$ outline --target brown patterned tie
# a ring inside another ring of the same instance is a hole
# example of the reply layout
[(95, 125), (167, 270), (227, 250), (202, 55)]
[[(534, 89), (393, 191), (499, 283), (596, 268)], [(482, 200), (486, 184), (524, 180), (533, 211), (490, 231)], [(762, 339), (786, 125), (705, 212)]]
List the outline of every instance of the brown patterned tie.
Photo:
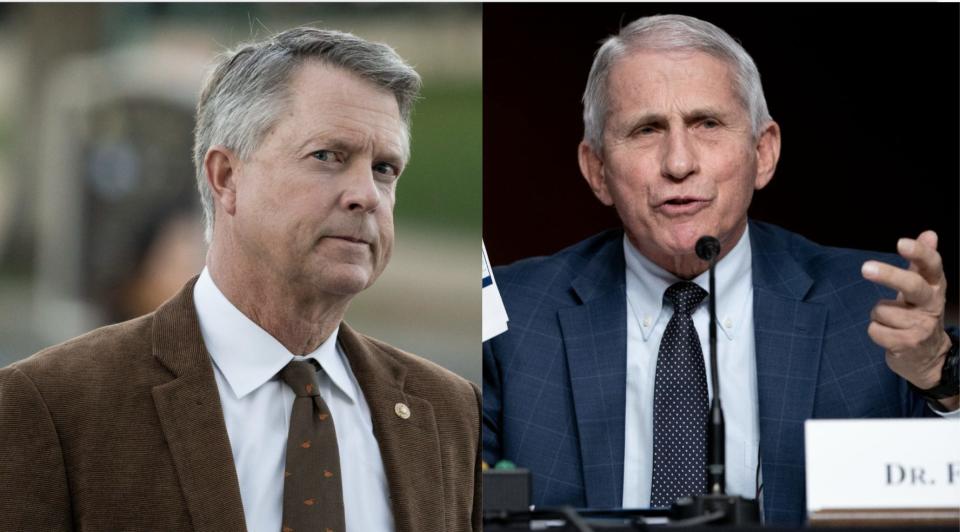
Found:
[(296, 396), (293, 404), (287, 444), (283, 508), (282, 532), (345, 532), (345, 522), (338, 449), (333, 419), (327, 406), (319, 393), (318, 364), (311, 359), (304, 361), (292, 361), (282, 369), (279, 375), (294, 391)]

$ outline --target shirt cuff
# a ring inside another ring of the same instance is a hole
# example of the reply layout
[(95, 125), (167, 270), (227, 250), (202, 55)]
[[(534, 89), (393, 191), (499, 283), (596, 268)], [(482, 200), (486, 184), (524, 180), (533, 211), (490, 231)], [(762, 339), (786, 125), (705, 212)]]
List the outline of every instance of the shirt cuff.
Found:
[(928, 408), (939, 416), (948, 419), (960, 419), (960, 409), (952, 411), (946, 412), (936, 410), (932, 406), (928, 404), (927, 407)]

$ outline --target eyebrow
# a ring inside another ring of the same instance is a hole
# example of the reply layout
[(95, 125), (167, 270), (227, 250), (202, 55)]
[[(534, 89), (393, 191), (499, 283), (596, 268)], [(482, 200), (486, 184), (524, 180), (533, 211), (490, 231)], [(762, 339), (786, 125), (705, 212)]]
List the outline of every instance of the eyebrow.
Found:
[(344, 139), (340, 137), (328, 136), (320, 133), (319, 135), (313, 135), (303, 142), (297, 150), (298, 153), (306, 150), (313, 145), (322, 145), (324, 149), (352, 152), (359, 149), (358, 144)]
[[(297, 148), (296, 153), (301, 154), (312, 144), (321, 144), (323, 149), (348, 152), (357, 152), (363, 149), (359, 143), (335, 134), (329, 134), (322, 132), (310, 136)], [(388, 146), (383, 146), (378, 152), (374, 154), (376, 159), (403, 166), (407, 163), (407, 158), (401, 149), (395, 149)]]
[(298, 154), (303, 152), (308, 149), (311, 145), (322, 144), (325, 149), (348, 151), (354, 151), (358, 148), (357, 143), (346, 140), (341, 136), (326, 133), (321, 131), (308, 135), (304, 141), (295, 149)]
[[(683, 113), (683, 119), (686, 124), (692, 123), (707, 118), (715, 117), (721, 119), (725, 119), (728, 114), (715, 107), (700, 107)], [(630, 131), (642, 125), (657, 123), (664, 123), (668, 122), (667, 116), (660, 113), (650, 112), (631, 119), (628, 123)]]

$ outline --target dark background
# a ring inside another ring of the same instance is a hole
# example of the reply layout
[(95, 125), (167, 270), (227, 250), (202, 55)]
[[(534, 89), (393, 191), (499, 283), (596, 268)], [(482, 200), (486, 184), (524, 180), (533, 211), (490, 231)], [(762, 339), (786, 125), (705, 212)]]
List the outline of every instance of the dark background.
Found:
[(484, 8), (483, 227), (488, 256), (494, 265), (505, 264), (523, 257), (553, 253), (601, 230), (621, 225), (614, 211), (596, 200), (580, 174), (575, 151), (583, 133), (581, 97), (594, 53), (601, 40), (640, 16), (675, 13), (703, 18), (726, 30), (745, 47), (758, 65), (771, 115), (781, 125), (783, 145), (778, 169), (770, 185), (755, 194), (750, 216), (799, 232), (820, 244), (895, 252), (896, 239), (930, 228), (938, 232), (948, 280), (950, 307), (957, 305), (960, 185), (958, 115), (960, 56), (957, 4), (728, 4), (568, 4), (550, 5), (485, 4)]

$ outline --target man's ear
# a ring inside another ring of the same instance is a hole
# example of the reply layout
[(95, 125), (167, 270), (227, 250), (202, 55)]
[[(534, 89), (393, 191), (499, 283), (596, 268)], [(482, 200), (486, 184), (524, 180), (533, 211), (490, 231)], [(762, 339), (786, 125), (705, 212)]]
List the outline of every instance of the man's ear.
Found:
[(604, 166), (602, 158), (589, 144), (585, 139), (579, 144), (578, 151), (578, 159), (581, 172), (596, 197), (604, 204), (608, 206), (612, 206), (614, 202), (607, 186), (604, 171)]
[(219, 206), (225, 213), (232, 216), (236, 211), (236, 173), (239, 167), (240, 160), (233, 151), (221, 145), (216, 145), (207, 150), (203, 162), (208, 185), (211, 190), (215, 205)]
[(771, 120), (764, 127), (757, 141), (757, 175), (755, 179), (755, 189), (759, 190), (763, 188), (770, 182), (773, 177), (780, 154), (781, 144), (780, 128), (778, 124)]

